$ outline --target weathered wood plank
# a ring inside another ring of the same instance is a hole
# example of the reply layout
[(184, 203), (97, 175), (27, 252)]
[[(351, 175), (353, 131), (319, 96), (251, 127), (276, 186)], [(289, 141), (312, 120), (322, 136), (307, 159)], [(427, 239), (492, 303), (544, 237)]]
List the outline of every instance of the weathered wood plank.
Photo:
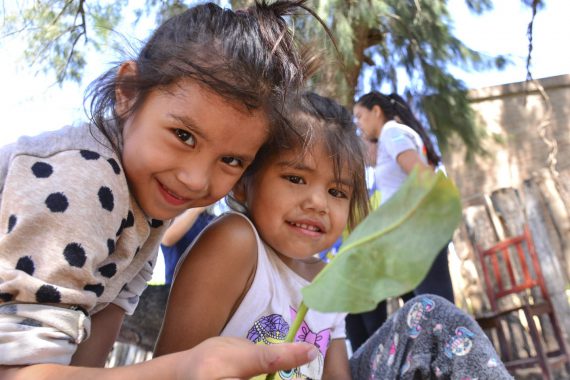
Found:
[(569, 342), (568, 332), (570, 331), (570, 306), (565, 291), (565, 275), (555, 254), (553, 254), (552, 244), (549, 238), (546, 229), (546, 221), (548, 215), (544, 205), (538, 185), (532, 180), (525, 180), (523, 184), (524, 200), (524, 204), (530, 229), (532, 233), (534, 243), (541, 266), (547, 289), (552, 300), (553, 306), (560, 323), (567, 342)]
[(538, 184), (542, 198), (544, 199), (544, 204), (550, 217), (548, 221), (547, 230), (554, 250), (560, 262), (563, 266), (566, 277), (566, 283), (570, 277), (570, 217), (567, 206), (563, 200), (561, 191), (563, 186), (561, 182), (554, 179), (549, 170), (543, 170), (533, 178)]
[(480, 303), (476, 298), (470, 305), (473, 309), (475, 315), (491, 310), (489, 301), (484, 289), (484, 277), (482, 268), (477, 255), (477, 246), (481, 249), (486, 249), (497, 243), (497, 234), (492, 221), (491, 217), (485, 204), (479, 204), (466, 207), (463, 211), (463, 216), (466, 233), (471, 243), (473, 251), (470, 262), (467, 259), (463, 265), (465, 269), (466, 274), (472, 274), (474, 267), (478, 275), (478, 284), (481, 286), (482, 294), (486, 294)]
[(525, 216), (522, 204), (517, 190), (511, 187), (512, 188), (503, 188), (493, 191), (490, 196), (493, 208), (501, 220), (505, 233), (505, 237), (510, 237), (520, 235), (523, 233), (525, 222)]
[(465, 224), (463, 222), (455, 233), (453, 239), (453, 243), (450, 247), (449, 263), (451, 273), (460, 274), (452, 277), (456, 304), (471, 314), (479, 314), (484, 310), (489, 310), (482, 282), (476, 265), (477, 265), (472, 246), (469, 241), (468, 235)]
[(464, 221), (470, 241), (473, 243), (474, 247), (478, 245), (483, 249), (487, 249), (488, 248), (497, 242), (497, 236), (491, 220), (488, 213), (485, 205), (472, 205), (463, 210)]

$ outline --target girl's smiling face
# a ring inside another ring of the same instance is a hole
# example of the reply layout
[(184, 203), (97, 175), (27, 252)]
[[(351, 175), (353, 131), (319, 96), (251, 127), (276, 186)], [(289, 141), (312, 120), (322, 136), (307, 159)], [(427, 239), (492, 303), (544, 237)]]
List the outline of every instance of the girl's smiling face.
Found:
[(304, 157), (300, 149), (294, 149), (282, 152), (272, 158), (256, 173), (251, 181), (235, 193), (236, 197), (245, 202), (250, 215), (262, 239), (278, 253), (286, 263), (290, 259), (305, 259), (332, 246), (344, 229), (347, 223), (352, 195), (352, 178), (345, 167), (341, 172), (340, 182), (334, 175), (333, 162), (328, 153), (317, 143)]
[[(130, 188), (138, 203), (148, 216), (162, 220), (173, 218), (188, 208), (209, 205), (224, 196), (231, 189), (254, 158), (258, 150), (268, 136), (269, 124), (266, 114), (261, 110), (248, 111), (242, 104), (229, 102), (212, 90), (202, 86), (190, 79), (184, 79), (163, 89), (156, 89), (150, 92), (142, 104), (125, 122), (123, 134), (122, 162)], [(118, 90), (117, 113), (124, 111), (131, 100)]]

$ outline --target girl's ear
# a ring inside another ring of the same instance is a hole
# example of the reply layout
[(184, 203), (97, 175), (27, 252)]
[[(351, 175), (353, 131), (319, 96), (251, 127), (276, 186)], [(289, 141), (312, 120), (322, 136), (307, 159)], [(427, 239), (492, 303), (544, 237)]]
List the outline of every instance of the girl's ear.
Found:
[(117, 72), (117, 84), (115, 87), (115, 97), (116, 101), (115, 106), (115, 112), (121, 117), (127, 113), (134, 104), (136, 97), (135, 92), (125, 84), (125, 78), (130, 76), (133, 77), (137, 75), (137, 67), (135, 61), (127, 61), (122, 63)]
[(372, 111), (375, 116), (379, 118), (382, 117), (383, 117), (383, 112), (380, 106), (379, 105), (375, 105), (372, 107)]

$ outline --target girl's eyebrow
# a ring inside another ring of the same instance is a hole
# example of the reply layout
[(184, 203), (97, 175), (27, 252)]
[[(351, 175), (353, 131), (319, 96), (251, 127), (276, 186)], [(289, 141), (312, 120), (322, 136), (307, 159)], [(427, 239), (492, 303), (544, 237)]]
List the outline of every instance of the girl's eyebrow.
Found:
[(342, 176), (338, 178), (334, 178), (333, 181), (334, 182), (337, 184), (339, 184), (344, 187), (347, 187), (351, 189), (353, 188), (353, 182), (352, 182), (350, 177), (342, 177)]
[(315, 168), (310, 166), (299, 160), (281, 160), (283, 161), (278, 161), (276, 164), (281, 167), (291, 167), (298, 170), (307, 171), (315, 171)]
[(336, 182), (342, 185), (351, 189), (352, 189), (353, 185), (352, 181), (351, 181), (347, 178), (341, 178), (337, 181)]

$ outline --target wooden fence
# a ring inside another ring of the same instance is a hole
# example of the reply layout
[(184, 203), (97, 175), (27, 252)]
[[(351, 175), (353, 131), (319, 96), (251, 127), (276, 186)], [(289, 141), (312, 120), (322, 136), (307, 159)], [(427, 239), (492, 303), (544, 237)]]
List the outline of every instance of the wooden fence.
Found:
[[(521, 188), (502, 188), (485, 195), (465, 200), (463, 212), (464, 222), (453, 238), (456, 255), (454, 284), (457, 304), (470, 313), (476, 316), (488, 311), (490, 306), (483, 287), (483, 275), (473, 247), (478, 246), (485, 249), (502, 239), (521, 234), (526, 223), (531, 232), (547, 288), (566, 339), (569, 344), (570, 322), (569, 288), (570, 268), (570, 199), (568, 190), (570, 186), (570, 175), (569, 171), (553, 174), (547, 170), (543, 170), (523, 182)], [(528, 349), (528, 344), (523, 334), (519, 334), (519, 341), (512, 342), (514, 349)], [(543, 335), (549, 338), (549, 326), (543, 325)], [(514, 298), (509, 301), (515, 304), (523, 300)]]

